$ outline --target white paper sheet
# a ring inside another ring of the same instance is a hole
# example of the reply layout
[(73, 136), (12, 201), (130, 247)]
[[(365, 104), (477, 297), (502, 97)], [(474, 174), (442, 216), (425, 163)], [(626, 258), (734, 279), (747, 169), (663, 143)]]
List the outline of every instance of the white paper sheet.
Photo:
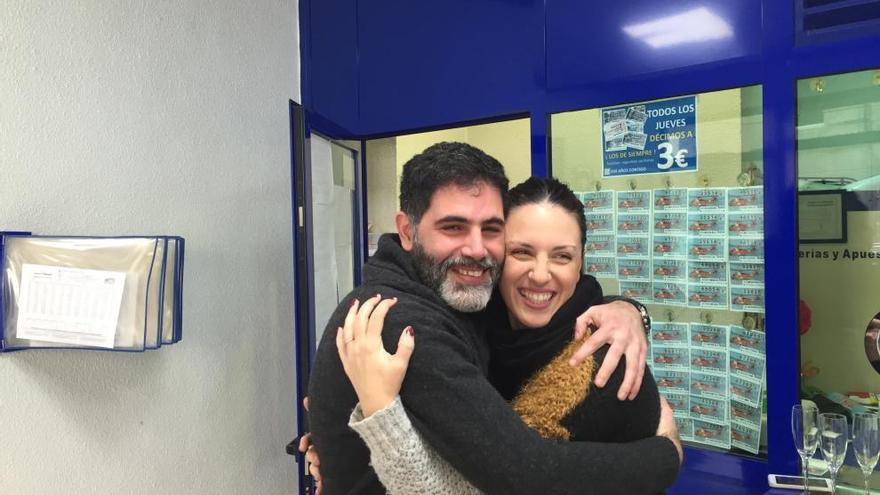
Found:
[(352, 220), (354, 208), (352, 199), (354, 191), (344, 186), (334, 186), (334, 202), (333, 206), (334, 216), (334, 224), (335, 259), (337, 266), (336, 291), (336, 300), (338, 304), (354, 287), (353, 275), (354, 271), (354, 248), (352, 236), (353, 229)]
[(844, 215), (842, 201), (842, 194), (832, 192), (828, 194), (798, 195), (799, 229), (799, 237), (800, 241), (809, 240), (842, 241), (844, 236), (843, 225)]
[(327, 322), (338, 303), (336, 284), (339, 271), (335, 253), (336, 240), (335, 232), (334, 188), (332, 158), (332, 143), (314, 134), (311, 139), (312, 218), (314, 277), (314, 313), (316, 344), (320, 342)]
[(16, 336), (20, 338), (78, 345), (113, 348), (125, 282), (126, 272), (95, 270), (32, 264), (23, 264)]

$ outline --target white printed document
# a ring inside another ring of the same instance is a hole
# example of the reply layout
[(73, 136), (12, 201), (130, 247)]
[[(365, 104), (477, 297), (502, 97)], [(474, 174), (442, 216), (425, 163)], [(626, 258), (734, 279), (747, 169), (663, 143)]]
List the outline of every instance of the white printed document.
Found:
[(104, 271), (23, 263), (19, 302), (19, 313), (17, 321), (17, 337), (56, 343), (113, 348), (125, 282), (126, 272)]

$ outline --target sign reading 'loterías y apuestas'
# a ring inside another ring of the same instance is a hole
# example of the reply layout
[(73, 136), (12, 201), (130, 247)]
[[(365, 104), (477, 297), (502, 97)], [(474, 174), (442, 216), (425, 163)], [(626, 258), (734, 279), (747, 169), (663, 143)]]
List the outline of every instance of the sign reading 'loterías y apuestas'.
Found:
[(697, 135), (696, 118), (697, 108), (696, 95), (673, 99), (602, 109), (603, 161), (603, 177), (678, 172), (693, 172), (697, 170)]

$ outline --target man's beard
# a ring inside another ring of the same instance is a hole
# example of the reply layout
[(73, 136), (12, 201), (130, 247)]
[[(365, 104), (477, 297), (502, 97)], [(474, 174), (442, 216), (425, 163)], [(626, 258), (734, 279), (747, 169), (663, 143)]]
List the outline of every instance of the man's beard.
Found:
[[(411, 253), (415, 267), (423, 283), (432, 289), (453, 309), (463, 312), (476, 312), (485, 308), (491, 296), (494, 287), (500, 276), (501, 267), (494, 258), (487, 254), (486, 258), (480, 261), (468, 257), (458, 256), (452, 256), (440, 261), (436, 260), (429, 255), (416, 237), (413, 241), (413, 248)], [(449, 270), (455, 265), (477, 268), (488, 271), (488, 279), (480, 285), (469, 285), (456, 283), (449, 275)]]

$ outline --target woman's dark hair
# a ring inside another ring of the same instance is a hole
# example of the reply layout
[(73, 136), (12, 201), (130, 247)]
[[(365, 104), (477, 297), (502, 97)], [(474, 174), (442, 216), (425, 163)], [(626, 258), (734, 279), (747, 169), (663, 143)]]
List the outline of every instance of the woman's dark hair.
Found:
[(502, 198), (504, 213), (507, 214), (507, 204), (508, 181), (502, 165), (494, 158), (477, 148), (464, 143), (452, 142), (441, 142), (431, 146), (412, 158), (404, 164), (401, 180), (400, 195), (400, 209), (417, 224), (428, 209), (433, 195), (438, 189), (453, 184), (464, 187), (468, 187), (483, 182), (497, 189)]
[(586, 222), (583, 204), (569, 187), (565, 184), (552, 177), (541, 177), (533, 176), (509, 190), (510, 211), (520, 206), (531, 204), (537, 204), (546, 202), (564, 209), (574, 215), (580, 230), (581, 245), (582, 251), (585, 243)]

